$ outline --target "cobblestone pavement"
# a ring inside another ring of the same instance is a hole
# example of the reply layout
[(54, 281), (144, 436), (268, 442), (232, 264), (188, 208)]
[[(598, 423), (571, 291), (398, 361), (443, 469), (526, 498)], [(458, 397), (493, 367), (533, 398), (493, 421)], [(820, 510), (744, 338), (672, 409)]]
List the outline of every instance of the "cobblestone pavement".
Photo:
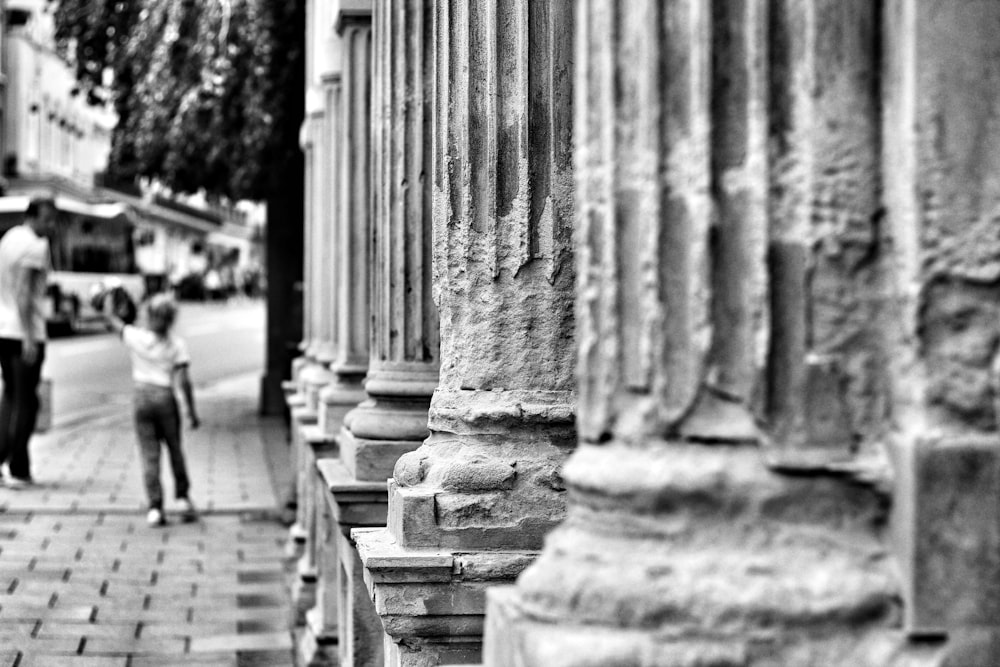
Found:
[[(286, 531), (278, 521), (275, 481), (287, 476), (287, 456), (280, 422), (256, 417), (256, 378), (246, 377), (223, 383), (198, 393), (203, 429), (185, 432), (185, 446), (192, 483), (191, 497), (203, 512), (198, 523), (180, 523), (167, 502), (168, 527), (147, 527), (138, 458), (129, 414), (35, 437), (32, 443), (35, 488), (15, 490), (0, 486), (0, 667), (215, 665), (292, 665), (292, 641), (283, 549)], [(168, 462), (164, 459), (165, 495), (172, 491)]]

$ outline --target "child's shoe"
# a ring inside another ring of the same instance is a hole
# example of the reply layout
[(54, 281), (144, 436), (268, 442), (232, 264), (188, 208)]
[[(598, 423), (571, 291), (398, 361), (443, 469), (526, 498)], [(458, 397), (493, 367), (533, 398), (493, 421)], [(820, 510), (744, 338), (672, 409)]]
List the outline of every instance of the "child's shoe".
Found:
[(34, 481), (30, 478), (21, 478), (11, 475), (5, 484), (8, 488), (16, 490), (26, 489), (34, 486)]
[(198, 521), (198, 513), (189, 498), (181, 498), (177, 500), (181, 509), (181, 518), (183, 522), (188, 523)]
[(162, 510), (158, 508), (151, 508), (147, 514), (147, 524), (152, 527), (157, 527), (165, 525), (166, 521)]

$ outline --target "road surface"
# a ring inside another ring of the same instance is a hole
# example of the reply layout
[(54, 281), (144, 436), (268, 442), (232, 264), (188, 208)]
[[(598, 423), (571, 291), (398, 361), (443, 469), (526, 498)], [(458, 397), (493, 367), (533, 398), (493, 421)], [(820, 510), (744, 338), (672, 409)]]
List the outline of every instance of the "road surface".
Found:
[[(128, 355), (115, 334), (102, 331), (99, 327), (72, 336), (51, 339), (47, 347), (43, 375), (53, 380), (53, 422), (56, 427), (68, 426), (130, 408), (131, 386)], [(263, 302), (258, 300), (227, 303), (181, 303), (176, 332), (187, 340), (192, 359), (191, 373), (196, 389), (229, 377), (253, 373), (260, 374), (263, 368), (265, 311)]]

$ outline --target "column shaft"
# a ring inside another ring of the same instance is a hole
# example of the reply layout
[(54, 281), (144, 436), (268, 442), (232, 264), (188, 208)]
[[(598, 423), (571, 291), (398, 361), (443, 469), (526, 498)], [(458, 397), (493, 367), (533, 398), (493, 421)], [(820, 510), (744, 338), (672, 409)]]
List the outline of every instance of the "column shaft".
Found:
[(370, 266), (371, 260), (370, 161), (371, 49), (370, 11), (347, 15), (340, 11), (335, 22), (341, 40), (342, 69), (334, 150), (336, 154), (336, 181), (330, 184), (335, 189), (333, 258), (336, 315), (335, 320), (337, 346), (331, 369), (337, 377), (323, 392), (321, 426), (326, 433), (335, 434), (342, 428), (345, 415), (364, 398), (362, 385), (368, 362), (370, 319)]
[(387, 518), (385, 483), (400, 455), (415, 450), (428, 435), (427, 412), (438, 374), (438, 325), (436, 308), (431, 298), (431, 179), (424, 176), (431, 171), (431, 60), (425, 56), (431, 35), (431, 4), (423, 0), (375, 0), (373, 10), (372, 160), (373, 164), (371, 346), (365, 389), (368, 398), (346, 416), (340, 437), (341, 459), (321, 465), (344, 538), (337, 543), (341, 664), (383, 666), (383, 628), (362, 576), (361, 562), (350, 533), (352, 528), (384, 526)]
[(563, 514), (563, 499), (556, 474), (573, 436), (572, 338), (573, 334), (571, 229), (570, 108), (571, 79), (569, 30), (573, 22), (570, 2), (534, 3), (512, 0), (480, 3), (443, 2), (436, 5), (432, 51), (436, 76), (433, 189), (435, 295), (441, 322), (441, 377), (430, 408), (431, 437), (418, 451), (402, 457), (396, 467), (388, 527), (403, 546), (474, 548), (537, 548), (545, 531)]
[(1000, 129), (995, 112), (1000, 100), (1000, 46), (992, 36), (1000, 24), (1000, 5), (965, 1), (941, 4), (894, 0), (885, 4), (885, 97), (884, 142), (887, 234), (893, 241), (893, 293), (896, 299), (891, 337), (896, 418), (891, 436), (897, 472), (895, 541), (902, 566), (906, 630), (916, 635), (948, 635), (948, 664), (993, 664), (1000, 661), (1000, 642), (996, 640), (997, 584), (1000, 579), (1000, 534), (993, 519), (1000, 510), (1000, 445), (996, 439), (1000, 418), (1000, 306), (1000, 239), (996, 232), (996, 213), (1000, 208), (997, 169)]
[(391, 476), (397, 457), (416, 448), (427, 436), (427, 409), (438, 378), (438, 318), (431, 292), (431, 180), (425, 177), (431, 170), (431, 63), (424, 51), (430, 38), (431, 12), (425, 2), (382, 0), (374, 4), (375, 53), (374, 64), (372, 160), (374, 164), (372, 242), (372, 319), (370, 364), (364, 387), (369, 398), (346, 417), (342, 458), (353, 476), (360, 481), (382, 481)]
[(897, 628), (898, 582), (880, 526), (887, 522), (886, 467), (867, 461), (887, 423), (863, 403), (886, 399), (881, 326), (873, 314), (884, 264), (876, 250), (879, 201), (877, 11), (864, 1), (668, 0), (586, 0), (578, 4), (575, 153), (577, 183), (580, 445), (562, 471), (571, 499), (565, 523), (549, 535), (543, 553), (511, 589), (491, 590), (485, 664), (562, 667), (604, 664), (916, 664)]

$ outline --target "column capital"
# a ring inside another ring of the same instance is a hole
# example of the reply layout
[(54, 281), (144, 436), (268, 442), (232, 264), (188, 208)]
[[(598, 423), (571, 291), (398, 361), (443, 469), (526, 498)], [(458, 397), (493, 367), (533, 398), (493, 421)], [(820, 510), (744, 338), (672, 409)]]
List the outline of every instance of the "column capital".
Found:
[(373, 5), (373, 0), (333, 0), (334, 8), (334, 30), (341, 35), (350, 23), (360, 21), (370, 21), (372, 15)]

